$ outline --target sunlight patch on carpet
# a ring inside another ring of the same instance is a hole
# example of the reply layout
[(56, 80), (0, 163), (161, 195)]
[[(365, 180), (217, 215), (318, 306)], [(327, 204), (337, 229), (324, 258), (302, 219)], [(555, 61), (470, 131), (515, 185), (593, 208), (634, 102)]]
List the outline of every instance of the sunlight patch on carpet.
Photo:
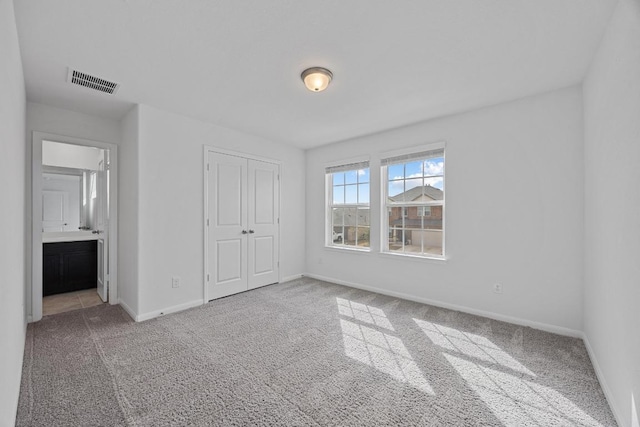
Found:
[[(435, 395), (434, 391), (427, 381), (401, 339), (396, 336), (350, 320), (340, 319), (340, 324), (342, 331), (345, 354), (351, 358), (374, 368), (390, 376), (398, 382), (406, 383), (427, 394)], [(340, 314), (358, 321), (381, 327), (391, 331), (395, 330), (381, 309), (343, 299), (337, 298)]]

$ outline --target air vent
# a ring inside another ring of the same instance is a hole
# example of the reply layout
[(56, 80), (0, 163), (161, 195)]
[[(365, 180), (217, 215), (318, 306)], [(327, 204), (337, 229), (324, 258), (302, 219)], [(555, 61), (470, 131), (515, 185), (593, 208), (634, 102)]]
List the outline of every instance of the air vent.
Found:
[(116, 93), (120, 86), (118, 83), (113, 82), (69, 68), (67, 80), (70, 83), (82, 86), (112, 95)]

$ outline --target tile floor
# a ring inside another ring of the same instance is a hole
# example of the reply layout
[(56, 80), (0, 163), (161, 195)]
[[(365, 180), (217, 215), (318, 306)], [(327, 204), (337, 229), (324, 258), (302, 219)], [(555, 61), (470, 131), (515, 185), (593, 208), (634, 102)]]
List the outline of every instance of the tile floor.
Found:
[(43, 316), (50, 315), (103, 304), (103, 302), (99, 296), (95, 288), (91, 289), (47, 296), (43, 298)]

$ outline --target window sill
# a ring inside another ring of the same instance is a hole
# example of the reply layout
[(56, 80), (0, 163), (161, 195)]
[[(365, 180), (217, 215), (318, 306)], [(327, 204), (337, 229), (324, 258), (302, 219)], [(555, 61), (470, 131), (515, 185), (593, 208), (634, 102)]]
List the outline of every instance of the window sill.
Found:
[(367, 254), (371, 253), (371, 249), (369, 248), (360, 248), (347, 246), (325, 245), (325, 249), (338, 251), (341, 252), (349, 252), (363, 254)]
[(414, 255), (402, 253), (380, 252), (379, 254), (384, 257), (399, 259), (404, 259), (421, 262), (422, 261), (438, 263), (446, 263), (449, 259), (445, 256), (440, 256), (434, 255), (428, 256)]

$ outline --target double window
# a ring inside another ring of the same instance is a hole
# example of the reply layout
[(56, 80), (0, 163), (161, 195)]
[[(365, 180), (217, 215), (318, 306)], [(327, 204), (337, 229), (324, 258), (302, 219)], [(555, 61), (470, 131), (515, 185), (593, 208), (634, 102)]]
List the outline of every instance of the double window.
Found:
[(371, 184), (369, 162), (353, 163), (326, 168), (327, 199), (327, 246), (348, 247), (355, 249), (370, 250), (371, 222), (370, 190), (380, 191), (381, 199), (380, 249), (382, 252), (405, 255), (440, 258), (444, 257), (444, 209), (445, 205), (444, 178), (444, 148), (437, 146), (432, 149), (385, 158), (380, 160), (381, 187)]
[(326, 168), (329, 206), (328, 219), (329, 225), (328, 242), (330, 246), (338, 246), (365, 249), (369, 249), (370, 245), (370, 180), (369, 161)]

